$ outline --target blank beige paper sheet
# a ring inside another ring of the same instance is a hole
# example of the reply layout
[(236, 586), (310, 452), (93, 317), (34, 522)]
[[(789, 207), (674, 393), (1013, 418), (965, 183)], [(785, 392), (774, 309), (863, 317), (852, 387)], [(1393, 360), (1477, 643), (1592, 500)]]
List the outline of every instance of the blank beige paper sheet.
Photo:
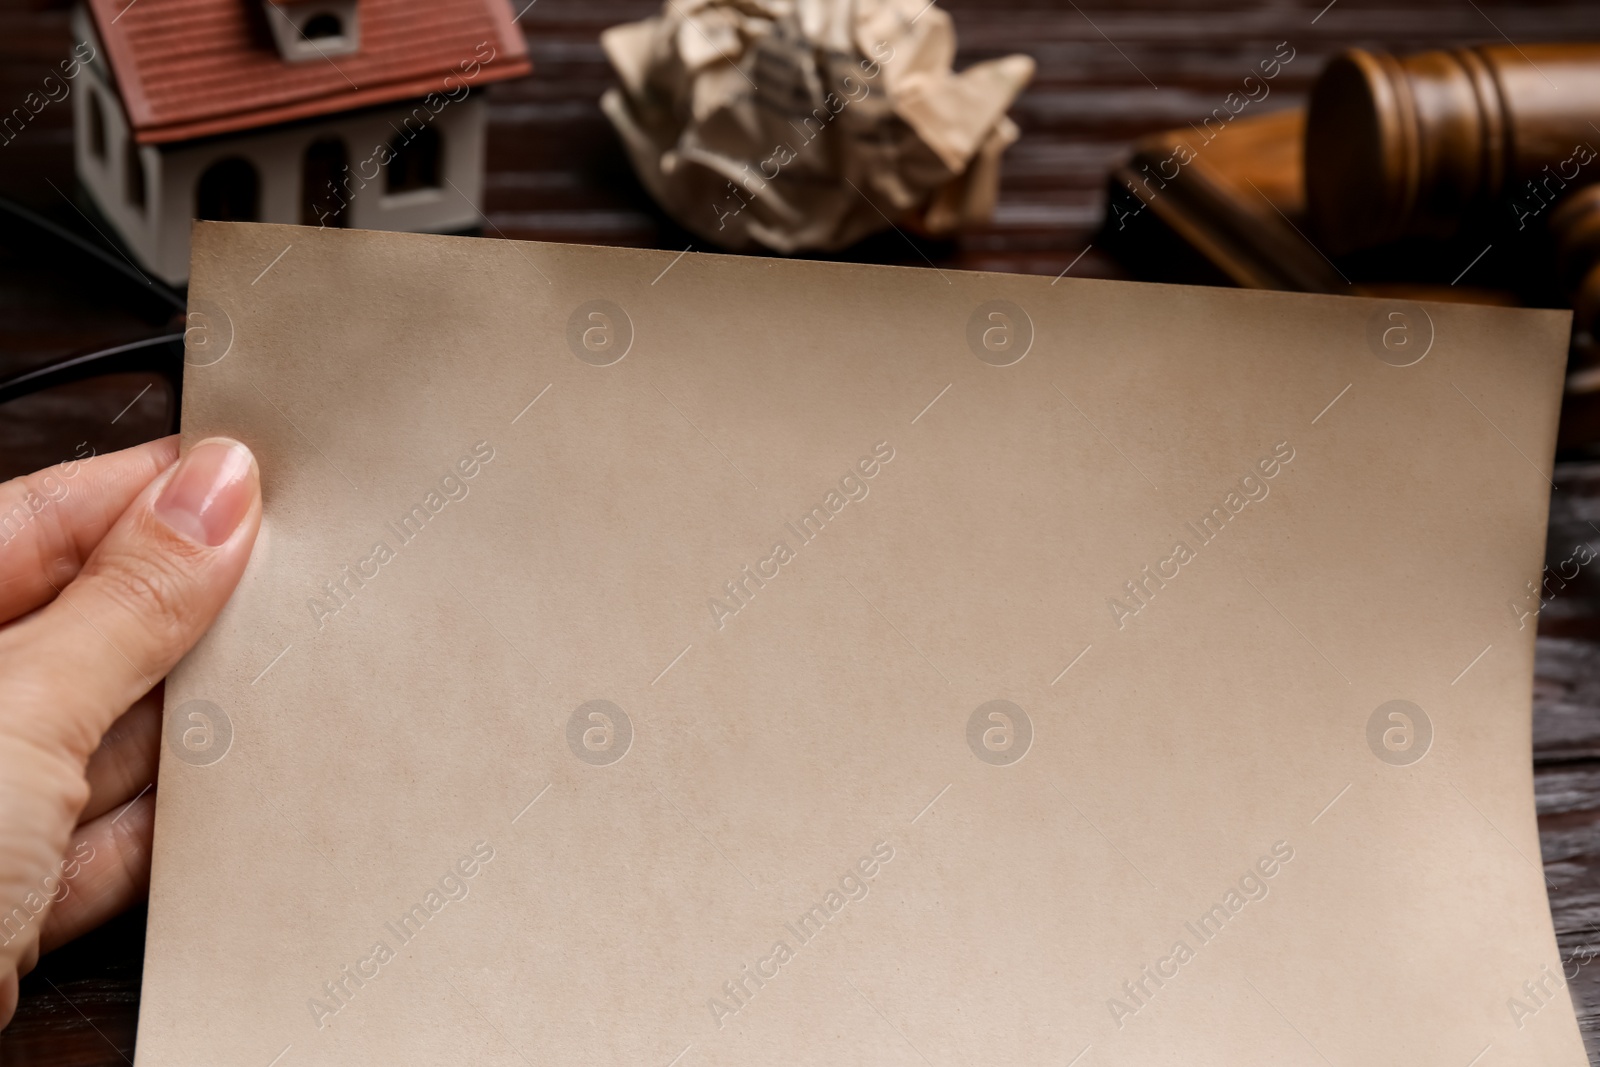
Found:
[(260, 457), (267, 516), (248, 573), (217, 625), (169, 682), (138, 1055), (150, 1067), (445, 1064), (725, 1067), (800, 1063), (920, 1067), (1288, 1064), (1578, 1067), (1586, 1062), (1548, 912), (1530, 783), (1530, 678), (1566, 313), (251, 225), (200, 224), (195, 235), (183, 436), (236, 435)]

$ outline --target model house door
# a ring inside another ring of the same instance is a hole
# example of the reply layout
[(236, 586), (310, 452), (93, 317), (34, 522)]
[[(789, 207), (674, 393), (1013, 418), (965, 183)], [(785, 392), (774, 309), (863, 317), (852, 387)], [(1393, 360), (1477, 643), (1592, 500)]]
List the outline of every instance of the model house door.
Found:
[(346, 229), (349, 201), (352, 191), (349, 175), (347, 152), (342, 138), (325, 138), (314, 142), (306, 150), (303, 163), (300, 223), (305, 224)]
[(196, 217), (203, 220), (226, 221), (259, 221), (259, 176), (254, 166), (243, 158), (231, 157), (212, 164), (201, 176), (196, 190)]

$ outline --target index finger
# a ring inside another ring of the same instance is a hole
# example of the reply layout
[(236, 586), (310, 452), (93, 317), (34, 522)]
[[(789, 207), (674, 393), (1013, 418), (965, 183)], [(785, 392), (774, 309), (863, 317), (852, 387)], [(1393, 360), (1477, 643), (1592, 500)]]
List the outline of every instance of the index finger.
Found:
[(0, 623), (10, 621), (46, 603), (76, 577), (82, 565), (133, 500), (161, 472), (178, 460), (178, 437), (172, 436), (111, 454), (66, 462), (0, 484)]

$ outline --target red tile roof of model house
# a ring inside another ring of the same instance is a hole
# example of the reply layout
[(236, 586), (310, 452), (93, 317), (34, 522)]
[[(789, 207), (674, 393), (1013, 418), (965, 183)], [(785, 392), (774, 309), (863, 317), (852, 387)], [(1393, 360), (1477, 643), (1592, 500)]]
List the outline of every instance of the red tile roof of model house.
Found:
[(531, 70), (524, 41), (505, 0), (359, 0), (360, 46), (358, 52), (290, 63), (275, 48), (260, 0), (88, 0), (137, 142), (145, 144), (168, 143), (264, 126), (449, 91), (458, 95), (462, 84), (477, 86), (525, 74)]

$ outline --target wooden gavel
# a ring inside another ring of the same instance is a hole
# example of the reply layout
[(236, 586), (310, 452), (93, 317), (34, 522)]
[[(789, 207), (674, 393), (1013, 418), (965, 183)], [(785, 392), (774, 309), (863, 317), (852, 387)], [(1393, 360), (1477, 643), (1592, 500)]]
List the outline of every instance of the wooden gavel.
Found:
[(1490, 219), (1497, 210), (1514, 229), (1531, 227), (1570, 189), (1600, 178), (1600, 44), (1507, 45), (1427, 52), (1403, 58), (1353, 49), (1331, 60), (1311, 91), (1304, 162), (1309, 220), (1327, 251), (1338, 256), (1408, 237), (1449, 237), (1468, 220)]

